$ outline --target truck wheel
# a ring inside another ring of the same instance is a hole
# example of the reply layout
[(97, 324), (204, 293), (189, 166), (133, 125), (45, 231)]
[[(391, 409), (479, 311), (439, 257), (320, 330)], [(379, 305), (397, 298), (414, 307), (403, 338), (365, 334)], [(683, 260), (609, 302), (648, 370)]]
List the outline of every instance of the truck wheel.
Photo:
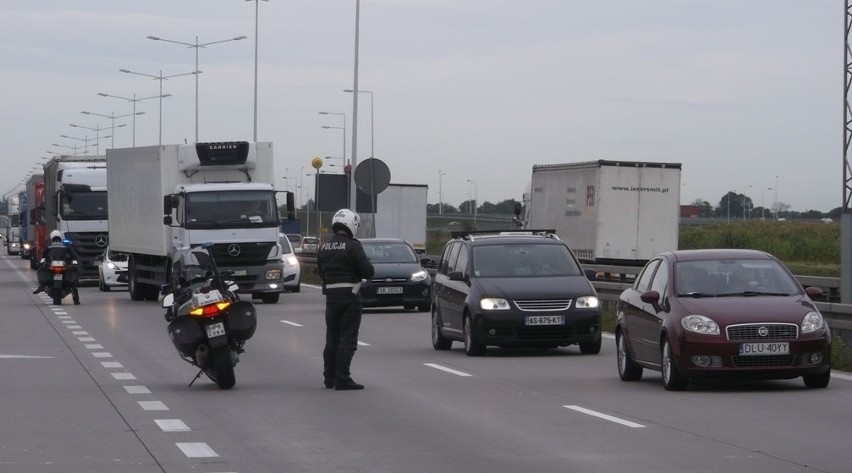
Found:
[(275, 292), (277, 293), (262, 293), (261, 292), (260, 297), (264, 304), (273, 304), (278, 303), (280, 297), (280, 293)]
[(137, 280), (136, 267), (134, 259), (131, 257), (128, 263), (128, 290), (130, 297), (133, 301), (139, 301), (144, 300), (145, 296), (140, 285)]

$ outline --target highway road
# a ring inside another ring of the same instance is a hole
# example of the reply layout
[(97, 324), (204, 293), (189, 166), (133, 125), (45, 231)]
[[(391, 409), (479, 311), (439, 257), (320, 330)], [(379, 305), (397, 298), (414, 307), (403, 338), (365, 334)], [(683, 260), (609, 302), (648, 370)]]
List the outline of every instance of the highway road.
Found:
[(35, 274), (22, 259), (2, 255), (0, 267), (0, 473), (166, 472), (237, 473), (294, 472), (567, 472), (578, 473), (645, 472), (770, 472), (775, 473), (852, 472), (852, 375), (837, 373), (826, 390), (805, 390), (801, 379), (785, 381), (694, 383), (687, 392), (664, 392), (658, 373), (647, 373), (640, 383), (624, 383), (617, 378), (614, 342), (608, 338), (600, 355), (584, 356), (574, 347), (545, 351), (491, 349), (484, 358), (467, 358), (458, 344), (446, 353), (431, 349), (428, 313), (368, 309), (363, 318), (360, 347), (353, 363), (353, 378), (367, 386), (364, 391), (339, 392), (322, 388), (322, 350), (324, 342), (323, 300), (318, 289), (304, 285), (301, 293), (284, 294), (279, 305), (258, 305), (259, 327), (236, 368), (237, 386), (224, 392), (204, 377), (187, 387), (197, 371), (178, 357), (168, 337), (161, 309), (155, 302), (132, 302), (125, 291), (101, 293), (94, 287), (81, 288), (82, 305), (52, 306), (46, 297), (32, 294)]

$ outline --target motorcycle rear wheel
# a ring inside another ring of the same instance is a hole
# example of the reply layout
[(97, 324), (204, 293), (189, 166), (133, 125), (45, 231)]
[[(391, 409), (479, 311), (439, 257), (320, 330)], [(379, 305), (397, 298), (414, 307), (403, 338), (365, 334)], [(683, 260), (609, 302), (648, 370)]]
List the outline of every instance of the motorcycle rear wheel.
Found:
[(62, 290), (56, 288), (52, 288), (51, 290), (51, 294), (54, 306), (55, 305), (61, 305), (61, 302), (63, 297)]
[(232, 360), (230, 347), (226, 345), (211, 350), (210, 362), (211, 366), (206, 371), (207, 376), (216, 383), (220, 389), (229, 389), (233, 387), (236, 382)]

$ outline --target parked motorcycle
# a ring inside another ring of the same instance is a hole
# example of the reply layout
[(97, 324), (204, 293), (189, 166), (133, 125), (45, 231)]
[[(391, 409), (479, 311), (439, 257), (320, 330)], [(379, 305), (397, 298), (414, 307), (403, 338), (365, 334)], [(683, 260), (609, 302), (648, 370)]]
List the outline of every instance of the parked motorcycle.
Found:
[(43, 263), (37, 273), (38, 280), (40, 285), (44, 286), (47, 293), (52, 299), (53, 305), (61, 305), (62, 299), (72, 292), (72, 285), (76, 284), (79, 274), (76, 266), (72, 266), (62, 259), (53, 259)]
[(200, 369), (189, 385), (190, 386), (204, 373), (222, 389), (231, 389), (236, 383), (234, 368), (239, 360), (239, 354), (244, 353), (244, 344), (255, 332), (257, 319), (254, 305), (250, 302), (240, 300), (236, 293), (238, 286), (233, 282), (225, 279), (234, 275), (229, 271), (218, 272), (214, 259), (205, 248), (179, 250), (173, 260), (171, 284), (164, 286), (161, 292), (163, 296), (162, 305), (166, 310), (165, 318), (169, 322), (168, 333), (181, 358)]

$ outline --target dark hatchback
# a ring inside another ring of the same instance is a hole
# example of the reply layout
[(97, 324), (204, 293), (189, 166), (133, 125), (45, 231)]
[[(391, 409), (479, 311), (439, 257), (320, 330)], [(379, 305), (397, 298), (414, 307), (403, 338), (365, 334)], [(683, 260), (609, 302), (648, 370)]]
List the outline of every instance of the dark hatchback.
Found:
[(589, 279), (595, 271), (584, 271), (570, 248), (553, 233), (532, 231), (482, 234), (473, 232), (460, 235), (446, 244), (433, 282), (432, 341), (435, 350), (448, 350), (454, 340), (463, 342), (466, 355), (483, 356), (487, 346), (511, 347), (516, 346), (552, 348), (577, 344), (583, 354), (597, 354), (601, 347), (601, 314), (597, 294)]
[(781, 262), (768, 253), (752, 250), (680, 250), (661, 254), (646, 265), (633, 286), (623, 291), (618, 304), (616, 333), (617, 365), (620, 378), (625, 381), (639, 381), (645, 368), (662, 372), (663, 386), (668, 390), (686, 389), (691, 378), (739, 377), (749, 379), (786, 379), (802, 376), (806, 387), (825, 388), (830, 381), (831, 332), (811, 298), (823, 292), (818, 288), (803, 288)]
[(375, 275), (361, 286), (361, 299), (364, 307), (384, 307), (401, 306), (407, 310), (416, 308), (421, 312), (428, 312), (431, 304), (431, 277), (422, 265), (430, 259), (426, 258), (419, 259), (411, 245), (402, 239), (380, 238), (360, 239), (367, 256), (375, 268)]

